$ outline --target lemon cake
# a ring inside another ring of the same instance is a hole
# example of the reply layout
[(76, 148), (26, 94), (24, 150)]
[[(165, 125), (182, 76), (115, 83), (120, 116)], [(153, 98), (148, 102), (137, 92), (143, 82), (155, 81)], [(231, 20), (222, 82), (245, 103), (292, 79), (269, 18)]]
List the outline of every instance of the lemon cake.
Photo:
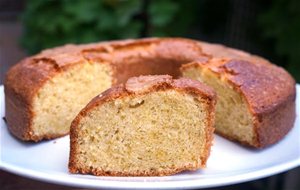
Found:
[(200, 80), (213, 87), (218, 93), (219, 101), (217, 108), (216, 132), (228, 138), (254, 147), (261, 148), (275, 143), (284, 137), (293, 126), (295, 118), (295, 81), (285, 70), (260, 57), (238, 50), (219, 45), (193, 40), (178, 38), (149, 38), (145, 39), (113, 41), (82, 45), (68, 45), (43, 51), (38, 54), (23, 60), (11, 68), (7, 73), (4, 84), (5, 89), (5, 115), (9, 131), (20, 139), (30, 141), (39, 141), (45, 139), (51, 139), (68, 134), (71, 122), (80, 111), (91, 99), (112, 86), (126, 82), (128, 78), (141, 75), (156, 75), (169, 74), (176, 78), (183, 76)]
[(154, 176), (174, 174), (184, 170), (194, 170), (205, 167), (212, 143), (216, 96), (213, 90), (199, 82), (195, 80), (182, 78), (173, 80), (171, 76), (167, 75), (153, 75), (151, 76), (143, 76), (130, 78), (125, 84), (121, 84), (109, 89), (93, 99), (78, 115), (72, 123), (70, 133), (71, 148), (70, 153), (69, 170), (73, 173), (80, 173), (98, 175), (139, 176)]

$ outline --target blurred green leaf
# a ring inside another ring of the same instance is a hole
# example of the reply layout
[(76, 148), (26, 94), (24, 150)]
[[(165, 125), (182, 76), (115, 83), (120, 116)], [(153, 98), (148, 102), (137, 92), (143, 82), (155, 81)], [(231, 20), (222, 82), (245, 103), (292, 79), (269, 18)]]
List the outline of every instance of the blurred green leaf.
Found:
[(93, 42), (101, 40), (117, 39), (122, 38), (135, 38), (140, 36), (141, 31), (144, 26), (142, 20), (135, 19), (136, 15), (140, 14), (143, 1), (137, 0), (95, 0), (91, 1), (81, 0), (46, 0), (42, 1), (38, 0), (28, 0), (22, 20), (24, 25), (24, 33), (22, 37), (22, 44), (31, 54), (36, 53), (42, 49), (56, 46), (67, 43), (82, 43)]
[(300, 69), (300, 58), (299, 54), (300, 50), (300, 8), (300, 1), (296, 0), (284, 1), (286, 0), (275, 0), (269, 10), (260, 16), (259, 21), (260, 24), (263, 29), (262, 34), (265, 38), (275, 40), (275, 50), (277, 54), (287, 58), (287, 62), (288, 60), (287, 68), (294, 76), (300, 82), (300, 77), (299, 73)]
[(131, 27), (125, 27), (122, 32), (121, 34), (121, 38), (137, 38), (139, 37), (142, 26), (143, 25), (139, 22), (132, 22), (130, 26)]
[(164, 26), (172, 21), (176, 13), (179, 9), (178, 4), (177, 5), (174, 1), (168, 0), (164, 0), (162, 1), (154, 1), (150, 4), (149, 9), (149, 13), (152, 25), (155, 26)]
[[(181, 35), (185, 34), (187, 29), (195, 20), (195, 4), (197, 4), (197, 0), (191, 0), (188, 2), (181, 0), (165, 0), (161, 1), (153, 0), (95, 0), (91, 1), (81, 0), (28, 0), (26, 8), (23, 15), (24, 33), (22, 40), (22, 44), (31, 54), (36, 53), (42, 49), (48, 48), (67, 43), (82, 43), (93, 42), (101, 40), (107, 40), (125, 38), (137, 38), (143, 36), (168, 36)], [(179, 11), (181, 7), (185, 9)]]
[(140, 0), (131, 0), (127, 1), (123, 1), (119, 3), (122, 4), (117, 10), (116, 8), (116, 17), (118, 17), (119, 18), (118, 23), (119, 26), (125, 26), (130, 23), (131, 18), (135, 15), (139, 13), (141, 11), (142, 1)]

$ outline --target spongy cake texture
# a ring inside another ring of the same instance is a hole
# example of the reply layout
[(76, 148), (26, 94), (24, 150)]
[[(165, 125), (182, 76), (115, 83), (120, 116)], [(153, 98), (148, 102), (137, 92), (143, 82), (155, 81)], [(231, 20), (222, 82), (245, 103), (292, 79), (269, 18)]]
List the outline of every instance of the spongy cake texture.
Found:
[(81, 112), (72, 123), (70, 139), (71, 139), (71, 147), (69, 168), (72, 173), (91, 173), (95, 175), (123, 175), (127, 176), (146, 175), (164, 175), (173, 174), (185, 170), (193, 170), (204, 167), (209, 154), (212, 139), (215, 103), (215, 95), (213, 91), (198, 82), (187, 79), (178, 79), (173, 81), (170, 76), (142, 76), (129, 79), (125, 86), (121, 85), (114, 87), (97, 97), (85, 108)]

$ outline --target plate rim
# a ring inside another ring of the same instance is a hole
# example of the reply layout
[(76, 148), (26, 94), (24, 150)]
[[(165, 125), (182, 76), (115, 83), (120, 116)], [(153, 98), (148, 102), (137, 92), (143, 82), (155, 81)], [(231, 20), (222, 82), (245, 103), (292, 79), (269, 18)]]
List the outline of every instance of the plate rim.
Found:
[[(176, 181), (123, 181), (117, 180), (119, 178), (129, 178), (127, 177), (117, 177), (116, 176), (116, 180), (107, 180), (100, 179), (93, 184), (89, 182), (95, 182), (96, 178), (101, 176), (91, 176), (94, 177), (90, 179), (78, 174), (69, 174), (72, 175), (66, 177), (60, 178), (56, 178), (51, 174), (44, 173), (40, 171), (34, 171), (27, 169), (20, 168), (16, 166), (7, 163), (1, 162), (0, 168), (5, 171), (29, 178), (50, 183), (71, 186), (75, 187), (96, 188), (120, 188), (124, 189), (139, 188), (147, 189), (154, 188), (166, 189), (181, 188), (206, 188), (223, 186), (235, 184), (258, 179), (281, 173), (300, 166), (300, 158), (288, 162), (280, 164), (269, 168), (265, 168), (261, 170), (257, 170), (253, 169), (253, 171), (247, 173), (239, 172), (235, 172), (236, 174), (228, 176), (222, 175), (216, 182), (213, 178), (205, 179), (206, 183), (204, 184), (199, 183), (199, 179), (192, 179)], [(64, 179), (72, 178), (71, 176), (78, 176), (77, 181), (72, 182)], [(139, 177), (128, 177), (131, 178), (141, 178)], [(99, 185), (99, 182), (103, 182), (103, 184)], [(153, 178), (151, 177), (142, 177), (145, 178)]]

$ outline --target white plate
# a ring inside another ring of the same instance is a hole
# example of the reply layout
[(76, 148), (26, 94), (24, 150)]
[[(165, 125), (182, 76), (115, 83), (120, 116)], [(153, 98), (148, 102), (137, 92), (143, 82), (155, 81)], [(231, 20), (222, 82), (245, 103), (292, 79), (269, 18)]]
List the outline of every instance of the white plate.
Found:
[[(206, 169), (195, 171), (197, 172), (184, 172), (177, 175), (162, 177), (99, 177), (88, 175), (76, 175), (68, 173), (67, 167), (69, 154), (69, 136), (36, 144), (32, 143), (25, 143), (17, 140), (8, 133), (5, 122), (1, 119), (0, 124), (1, 132), (0, 140), (1, 144), (1, 169), (27, 177), (48, 182), (66, 185), (91, 188), (205, 188), (238, 183), (252, 180), (272, 175), (289, 170), (300, 165), (300, 121), (298, 117), (292, 130), (284, 139), (275, 145), (263, 150), (258, 151), (245, 148), (216, 135), (213, 148)], [(4, 116), (4, 99), (3, 86), (0, 86), (0, 98), (1, 108), (0, 110), (1, 118)], [(297, 100), (297, 113), (300, 113), (300, 97)], [(300, 86), (297, 85), (298, 95), (300, 92)]]

